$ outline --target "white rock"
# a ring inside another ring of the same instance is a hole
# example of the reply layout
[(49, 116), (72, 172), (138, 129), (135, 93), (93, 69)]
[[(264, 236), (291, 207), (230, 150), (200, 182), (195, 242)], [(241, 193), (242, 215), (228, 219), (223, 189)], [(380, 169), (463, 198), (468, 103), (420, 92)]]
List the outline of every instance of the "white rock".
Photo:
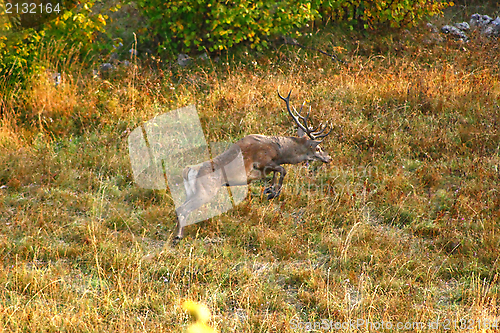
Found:
[(177, 61), (178, 65), (182, 66), (183, 67), (187, 66), (190, 63), (191, 59), (189, 56), (190, 55), (180, 53), (178, 56), (178, 60)]
[(454, 26), (459, 29), (463, 31), (465, 31), (470, 30), (470, 26), (469, 23), (465, 22), (461, 22), (459, 23), (455, 23), (455, 25)]
[(432, 33), (437, 33), (439, 31), (436, 26), (431, 23), (427, 23), (427, 27), (429, 28)]
[(103, 72), (109, 71), (115, 68), (114, 67), (111, 63), (104, 63), (100, 65), (100, 69), (102, 73)]
[(451, 35), (455, 37), (464, 41), (467, 41), (468, 39), (467, 35), (461, 30), (453, 26), (447, 25), (446, 25), (441, 28), (441, 32)]
[(200, 55), (199, 54), (198, 59), (205, 61), (209, 60), (209, 58), (207, 54), (208, 53), (204, 53)]
[(476, 13), (471, 15), (470, 24), (471, 27), (480, 27), (478, 28), (483, 29), (493, 20), (490, 16), (486, 15), (483, 15)]

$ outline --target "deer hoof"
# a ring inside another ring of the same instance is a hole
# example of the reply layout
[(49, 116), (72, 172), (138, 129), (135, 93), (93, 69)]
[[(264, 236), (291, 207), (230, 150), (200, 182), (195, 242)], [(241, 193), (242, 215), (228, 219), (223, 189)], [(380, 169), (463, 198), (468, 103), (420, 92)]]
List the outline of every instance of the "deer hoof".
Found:
[(281, 187), (277, 188), (279, 189), (277, 191), (274, 186), (269, 186), (271, 187), (266, 188), (263, 193), (266, 194), (268, 194), (267, 198), (270, 199), (272, 199), (280, 195), (281, 191)]
[(179, 237), (178, 235), (174, 237), (172, 241), (172, 245), (175, 246), (179, 244), (182, 238), (183, 237)]
[(268, 196), (268, 200), (275, 198), (279, 196), (281, 191), (279, 190), (280, 191), (276, 191), (272, 190), (269, 194)]
[(267, 194), (268, 195), (267, 198), (268, 200), (274, 198), (276, 195), (276, 193), (273, 187), (270, 187), (266, 188), (263, 192), (263, 194)]

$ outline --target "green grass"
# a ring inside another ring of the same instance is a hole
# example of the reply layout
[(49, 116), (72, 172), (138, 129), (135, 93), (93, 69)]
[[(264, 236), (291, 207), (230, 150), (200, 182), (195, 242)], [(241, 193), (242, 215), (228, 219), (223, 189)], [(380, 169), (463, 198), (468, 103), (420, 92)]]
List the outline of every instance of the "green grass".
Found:
[[(332, 39), (345, 46), (342, 56), (350, 65), (346, 68), (318, 54), (283, 46), (273, 54), (242, 56), (242, 60), (160, 70), (127, 68), (105, 80), (87, 75), (75, 64), (55, 65), (54, 59), (47, 59), (47, 68), (62, 72), (64, 81), (57, 89), (44, 77), (33, 77), (30, 90), (14, 92), (5, 100), (0, 132), (0, 321), (5, 332), (126, 332), (149, 331), (182, 332), (190, 321), (180, 305), (185, 298), (206, 303), (213, 313), (211, 325), (222, 332), (291, 332), (296, 322), (361, 320), (398, 323), (454, 320), (499, 321), (498, 298), (500, 227), (500, 92), (498, 44), (473, 41), (465, 46), (451, 41), (432, 46), (422, 42), (426, 37), (423, 27), (408, 35), (369, 36), (356, 42), (338, 32), (312, 39), (327, 48)], [(195, 102), (208, 141), (234, 141), (248, 134), (290, 135), (295, 132), (275, 91), (279, 88), (283, 92), (293, 88), (292, 102), (296, 105), (307, 99), (317, 120), (331, 119), (335, 128), (323, 145), (333, 158), (331, 165), (289, 166), (281, 197), (270, 202), (261, 197), (262, 184), (252, 184), (249, 198), (229, 212), (186, 228), (186, 237), (175, 247), (170, 242), (175, 223), (174, 205), (168, 192), (142, 189), (135, 186), (128, 156), (127, 133), (156, 115)], [(451, 332), (461, 331), (450, 323)]]

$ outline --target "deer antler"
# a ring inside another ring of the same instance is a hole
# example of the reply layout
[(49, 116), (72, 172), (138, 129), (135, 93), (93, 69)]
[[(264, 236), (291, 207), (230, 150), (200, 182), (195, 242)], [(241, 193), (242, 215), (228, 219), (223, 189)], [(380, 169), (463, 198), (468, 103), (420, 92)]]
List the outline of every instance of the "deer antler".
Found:
[[(316, 131), (316, 129), (320, 128), (322, 126), (321, 122), (320, 124), (317, 128), (313, 130), (315, 132), (311, 133), (315, 138), (316, 140), (319, 139), (323, 138), (329, 135), (333, 129), (333, 128), (331, 125), (329, 126), (328, 120), (320, 131)], [(330, 130), (325, 134), (323, 134), (328, 127), (330, 127)]]
[[(290, 107), (290, 96), (292, 91), (291, 89), (287, 97), (285, 98), (280, 94), (278, 89), (278, 95), (281, 99), (285, 101), (287, 109), (290, 115), (296, 123), (298, 127), (306, 133), (308, 134), (310, 130), (301, 123), (296, 115), (294, 115)], [(307, 123), (307, 118), (308, 116), (304, 118), (294, 109), (295, 111), (301, 119), (305, 120), (306, 125)], [(302, 106), (301, 109), (302, 111)]]
[[(291, 90), (286, 98), (281, 95), (278, 89), (278, 95), (281, 99), (285, 101), (288, 112), (293, 119), (297, 125), (303, 132), (307, 134), (310, 139), (315, 140), (321, 139), (329, 135), (334, 128), (326, 122), (324, 125), (321, 122), (318, 127), (309, 126), (308, 123), (310, 112), (308, 112), (306, 116), (302, 116), (301, 112), (305, 102), (301, 106), (299, 111), (296, 110), (295, 107), (290, 108), (290, 97), (292, 90)], [(330, 130), (325, 135), (324, 133), (329, 126)]]

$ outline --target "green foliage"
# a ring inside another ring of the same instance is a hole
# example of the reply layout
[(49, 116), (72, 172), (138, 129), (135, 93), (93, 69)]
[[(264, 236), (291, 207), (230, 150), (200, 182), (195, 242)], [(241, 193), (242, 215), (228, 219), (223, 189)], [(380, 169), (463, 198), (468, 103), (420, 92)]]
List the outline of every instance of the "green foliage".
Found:
[(432, 16), (441, 13), (442, 9), (454, 5), (453, 2), (441, 0), (395, 0), (383, 1), (361, 0), (316, 0), (315, 5), (320, 13), (324, 16), (329, 17), (336, 21), (346, 21), (352, 30), (355, 26), (367, 29), (373, 29), (380, 26), (401, 27), (409, 27), (413, 26), (421, 19), (427, 16)]
[(91, 12), (96, 0), (90, 1), (86, 1), (84, 5), (66, 11), (60, 16), (49, 22), (48, 22), (37, 28), (32, 28), (16, 32), (12, 30), (12, 25), (8, 22), (3, 22), (0, 27), (0, 75), (5, 80), (12, 83), (22, 81), (33, 73), (36, 73), (40, 68), (36, 61), (41, 58), (40, 50), (48, 43), (56, 41), (59, 43), (68, 45), (70, 47), (78, 47), (83, 54), (93, 48), (97, 32), (104, 32), (107, 16), (99, 14), (95, 15)]
[(177, 0), (172, 1), (150, 0), (140, 0), (136, 3), (147, 19), (148, 35), (144, 36), (148, 40), (153, 40), (159, 37), (156, 45), (160, 51), (173, 52), (187, 52), (207, 49), (211, 51), (228, 49), (247, 40), (252, 48), (261, 49), (267, 46), (266, 37), (274, 34), (298, 33), (297, 29), (316, 17), (317, 13), (312, 7), (309, 1), (303, 0), (286, 0), (278, 2), (268, 0), (252, 1), (225, 2), (216, 0), (197, 0), (193, 1)]
[(443, 8), (453, 5), (452, 2), (437, 0), (402, 0), (382, 1), (360, 0), (316, 0), (311, 2), (303, 0), (284, 0), (277, 2), (268, 0), (252, 1), (247, 0), (234, 2), (214, 0), (197, 0), (193, 1), (179, 0), (170, 1), (152, 0), (140, 0), (136, 3), (147, 22), (142, 41), (149, 42), (153, 41), (158, 51), (169, 53), (199, 51), (206, 49), (210, 51), (223, 50), (246, 41), (253, 48), (261, 49), (267, 46), (267, 37), (280, 34), (290, 34), (300, 35), (300, 27), (321, 17), (328, 17), (336, 21), (347, 23), (351, 29), (358, 27), (373, 29), (383, 25), (394, 27), (412, 26), (422, 18), (440, 13)]

